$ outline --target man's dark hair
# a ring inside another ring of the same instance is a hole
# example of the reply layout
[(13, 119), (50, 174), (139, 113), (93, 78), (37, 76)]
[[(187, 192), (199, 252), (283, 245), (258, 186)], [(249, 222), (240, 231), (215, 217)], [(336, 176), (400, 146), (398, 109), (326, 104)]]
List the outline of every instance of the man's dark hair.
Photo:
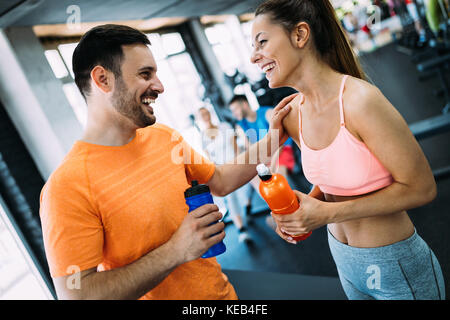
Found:
[(246, 96), (241, 94), (236, 94), (236, 96), (235, 94), (229, 102), (228, 105), (229, 107), (232, 103), (237, 102), (247, 102), (248, 104), (248, 100)]
[(75, 78), (75, 82), (85, 99), (90, 90), (90, 72), (95, 66), (99, 65), (112, 72), (116, 78), (121, 77), (121, 66), (123, 55), (122, 45), (139, 44), (149, 45), (150, 41), (146, 35), (138, 30), (124, 25), (106, 24), (95, 27), (90, 30), (82, 37), (73, 54), (72, 65)]

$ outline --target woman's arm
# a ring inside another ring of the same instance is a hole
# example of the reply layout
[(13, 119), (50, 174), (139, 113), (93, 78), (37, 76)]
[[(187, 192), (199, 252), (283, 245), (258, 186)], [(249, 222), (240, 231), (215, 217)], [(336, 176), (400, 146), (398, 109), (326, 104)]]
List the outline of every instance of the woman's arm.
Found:
[(436, 196), (437, 192), (435, 180), (427, 160), (424, 154), (405, 121), (399, 113), (377, 88), (373, 86), (369, 86), (358, 95), (349, 99), (346, 105), (346, 124), (352, 128), (375, 156), (393, 176), (394, 181), (390, 186), (364, 197), (353, 200), (332, 204), (332, 221), (337, 222), (378, 215), (388, 214), (421, 206), (432, 201)]
[(437, 194), (436, 185), (431, 169), (420, 147), (403, 118), (377, 88), (368, 84), (364, 85), (358, 84), (360, 88), (350, 91), (352, 96), (345, 98), (345, 119), (347, 128), (364, 142), (369, 149), (392, 175), (394, 182), (387, 187), (362, 197), (342, 202), (323, 202), (296, 191), (297, 196), (301, 202), (301, 206), (293, 215), (274, 215), (275, 220), (288, 232), (294, 234), (308, 232), (326, 224), (389, 214), (421, 206), (433, 200)]
[(271, 157), (287, 139), (288, 137), (283, 128), (282, 123), (282, 119), (290, 112), (290, 103), (296, 95), (290, 95), (282, 100), (274, 109), (273, 115), (269, 131), (263, 138), (256, 143), (252, 144), (246, 151), (240, 154), (231, 162), (217, 167), (212, 177), (208, 182), (208, 184), (213, 194), (219, 196), (224, 196), (232, 192), (248, 182), (256, 175), (256, 166), (260, 163), (270, 164)]

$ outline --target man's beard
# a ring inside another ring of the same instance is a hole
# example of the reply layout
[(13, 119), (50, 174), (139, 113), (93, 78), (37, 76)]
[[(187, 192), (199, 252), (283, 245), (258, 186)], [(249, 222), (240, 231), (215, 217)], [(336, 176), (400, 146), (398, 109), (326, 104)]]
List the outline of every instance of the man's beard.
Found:
[(116, 78), (115, 86), (116, 85), (115, 91), (112, 97), (112, 104), (115, 110), (132, 121), (135, 125), (141, 128), (151, 125), (155, 124), (155, 118), (147, 116), (142, 108), (141, 103), (137, 103), (134, 96), (128, 89), (121, 76)]

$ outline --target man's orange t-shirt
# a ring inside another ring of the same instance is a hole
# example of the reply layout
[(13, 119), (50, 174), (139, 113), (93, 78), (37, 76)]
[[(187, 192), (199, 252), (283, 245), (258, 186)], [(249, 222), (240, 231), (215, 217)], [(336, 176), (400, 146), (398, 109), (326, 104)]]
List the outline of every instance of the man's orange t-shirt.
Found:
[[(176, 131), (159, 123), (136, 131), (135, 139), (123, 146), (103, 146), (77, 141), (60, 166), (51, 176), (42, 190), (40, 212), (46, 253), (52, 278), (73, 274), (74, 270), (84, 270), (96, 267), (100, 272), (127, 265), (168, 241), (179, 226), (188, 212), (183, 193), (193, 179), (205, 184), (213, 175), (215, 168), (213, 163), (203, 158), (190, 147)], [(199, 259), (178, 266), (157, 286), (140, 299), (237, 299), (236, 293), (215, 258)]]

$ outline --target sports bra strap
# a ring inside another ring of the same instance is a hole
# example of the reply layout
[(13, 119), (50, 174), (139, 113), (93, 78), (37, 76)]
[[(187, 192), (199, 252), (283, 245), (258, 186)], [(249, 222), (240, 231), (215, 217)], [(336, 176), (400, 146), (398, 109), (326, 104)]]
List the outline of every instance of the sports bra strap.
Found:
[(305, 99), (305, 98), (304, 94), (301, 94), (301, 99), (300, 97), (301, 101), (300, 99), (300, 105), (302, 105), (304, 103)]
[(305, 100), (305, 96), (301, 93), (300, 94), (301, 96), (299, 106), (299, 129), (300, 139), (302, 135), (302, 122), (301, 111), (301, 107), (303, 104)]
[(345, 126), (344, 114), (343, 109), (343, 93), (345, 85), (345, 82), (348, 77), (348, 75), (344, 75), (343, 79), (342, 80), (339, 97), (340, 113), (340, 122), (341, 126)]

